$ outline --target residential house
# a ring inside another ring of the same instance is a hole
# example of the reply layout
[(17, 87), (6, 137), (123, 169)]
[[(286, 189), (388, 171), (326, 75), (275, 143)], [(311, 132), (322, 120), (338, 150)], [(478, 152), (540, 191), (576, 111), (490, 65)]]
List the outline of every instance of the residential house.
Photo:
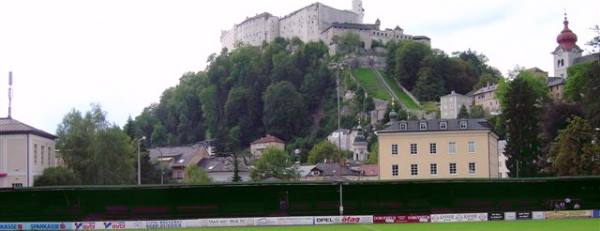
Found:
[(473, 102), (472, 97), (463, 95), (455, 92), (456, 91), (451, 91), (451, 93), (447, 95), (440, 97), (440, 115), (442, 119), (457, 119), (461, 108), (463, 106), (470, 111), (470, 107)]
[[(233, 156), (214, 156), (202, 159), (196, 164), (206, 172), (213, 182), (230, 182), (233, 180), (235, 165)], [(249, 170), (246, 161), (243, 157), (238, 157), (238, 174), (241, 178), (242, 181), (250, 181)]]
[(250, 150), (252, 154), (255, 158), (259, 158), (264, 150), (270, 147), (275, 149), (284, 150), (285, 148), (285, 142), (278, 138), (269, 134), (266, 135), (266, 136), (252, 142), (250, 146)]
[(201, 160), (209, 157), (210, 144), (207, 142), (200, 142), (195, 144), (190, 145), (167, 147), (158, 147), (149, 149), (149, 154), (152, 161), (158, 161), (163, 168), (170, 170), (171, 174), (171, 178), (177, 181), (182, 181), (185, 177), (185, 168), (198, 164)]

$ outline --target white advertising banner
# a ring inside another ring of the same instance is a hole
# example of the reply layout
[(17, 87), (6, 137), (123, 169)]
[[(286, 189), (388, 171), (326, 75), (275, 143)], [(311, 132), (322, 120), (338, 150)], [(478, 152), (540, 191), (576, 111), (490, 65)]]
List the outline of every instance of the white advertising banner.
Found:
[(183, 228), (183, 221), (181, 220), (154, 220), (152, 221), (145, 221), (145, 228), (148, 229), (156, 229), (175, 228)]
[(255, 224), (254, 219), (256, 218), (218, 218), (214, 219), (201, 219), (206, 227), (225, 227), (244, 226), (252, 226)]
[(448, 222), (462, 222), (483, 221), (487, 221), (488, 215), (487, 213), (464, 213), (462, 214), (432, 214), (431, 217), (431, 222), (435, 223)]
[(543, 211), (533, 211), (532, 214), (532, 219), (537, 220), (545, 219), (545, 212)]
[(516, 212), (505, 212), (505, 220), (516, 220)]
[(373, 222), (373, 216), (368, 216), (363, 215), (359, 216), (320, 216), (314, 217), (314, 224), (316, 225), (329, 224), (372, 224)]
[(277, 226), (279, 225), (283, 226), (288, 225), (313, 225), (313, 222), (314, 218), (312, 217), (267, 217), (263, 218), (255, 218), (255, 225), (260, 226), (269, 226), (273, 225)]

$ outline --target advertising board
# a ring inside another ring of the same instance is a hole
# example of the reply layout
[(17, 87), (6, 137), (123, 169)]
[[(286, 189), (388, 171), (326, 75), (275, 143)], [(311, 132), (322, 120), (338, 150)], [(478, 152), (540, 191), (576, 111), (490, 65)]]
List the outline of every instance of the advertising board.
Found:
[(264, 218), (255, 218), (255, 225), (260, 226), (281, 225), (283, 226), (288, 225), (313, 225), (314, 219), (313, 217), (268, 217)]
[(26, 230), (73, 230), (73, 225), (72, 223), (54, 222), (36, 222), (32, 223), (23, 223), (23, 229)]
[(201, 219), (203, 220), (205, 224), (203, 225), (210, 227), (224, 227), (245, 226), (254, 226), (255, 224), (255, 219), (257, 218), (217, 218), (213, 219)]
[(488, 220), (493, 221), (504, 220), (504, 213), (502, 212), (489, 212), (488, 215)]
[(505, 212), (504, 214), (505, 220), (516, 220), (516, 212)]
[(533, 211), (532, 214), (532, 219), (536, 220), (540, 220), (545, 219), (545, 216), (543, 211)]
[(592, 217), (592, 210), (565, 210), (563, 211), (545, 211), (544, 215), (546, 219), (557, 219), (576, 218), (588, 218)]
[(592, 217), (595, 218), (600, 218), (600, 211), (599, 209), (595, 209), (594, 211), (593, 209), (593, 213)]
[(183, 220), (155, 220), (151, 221), (146, 221), (145, 224), (145, 228), (148, 229), (156, 229), (175, 228), (183, 228), (182, 221)]
[(520, 211), (522, 212), (516, 212), (516, 219), (519, 220), (527, 220), (532, 219), (532, 213), (530, 212), (524, 211)]
[(431, 216), (429, 215), (375, 215), (377, 216), (373, 216), (373, 223), (427, 223), (431, 221)]
[(463, 213), (461, 214), (432, 214), (431, 217), (431, 222), (435, 223), (446, 222), (461, 222), (482, 221), (487, 221), (488, 219), (488, 213)]
[(316, 225), (329, 224), (372, 224), (373, 222), (373, 216), (316, 216), (318, 217), (314, 217), (314, 224)]
[(22, 223), (0, 223), (0, 230), (23, 230), (24, 228), (24, 224)]

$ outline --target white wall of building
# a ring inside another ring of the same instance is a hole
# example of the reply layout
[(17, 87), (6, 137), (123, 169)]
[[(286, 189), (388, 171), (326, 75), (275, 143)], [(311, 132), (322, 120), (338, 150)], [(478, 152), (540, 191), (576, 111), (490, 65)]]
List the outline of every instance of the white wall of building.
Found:
[(11, 187), (15, 184), (22, 184), (23, 187), (32, 186), (36, 177), (42, 174), (45, 168), (57, 166), (57, 161), (55, 151), (54, 141), (47, 138), (31, 134), (17, 134), (13, 135), (0, 135), (0, 173), (6, 173), (6, 177), (0, 177), (0, 187)]

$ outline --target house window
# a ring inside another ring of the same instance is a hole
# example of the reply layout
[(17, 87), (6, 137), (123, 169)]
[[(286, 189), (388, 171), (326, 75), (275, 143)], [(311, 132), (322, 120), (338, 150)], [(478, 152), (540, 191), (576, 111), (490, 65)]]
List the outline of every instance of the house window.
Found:
[(430, 165), (430, 174), (433, 175), (437, 175), (437, 164), (433, 163), (431, 164)]
[(398, 145), (396, 144), (392, 144), (391, 151), (392, 149), (392, 154), (398, 154)]
[(12, 186), (14, 188), (22, 188), (23, 186), (23, 184), (21, 183), (13, 183)]
[(469, 174), (475, 174), (476, 170), (476, 166), (474, 162), (472, 162), (468, 164), (469, 169), (467, 170), (469, 170)]
[(437, 152), (437, 150), (436, 143), (430, 143), (430, 154), (436, 154)]
[(37, 164), (37, 144), (34, 144), (34, 152), (33, 150), (34, 154), (34, 164)]
[(176, 173), (176, 179), (182, 179), (183, 177), (183, 171), (179, 170), (178, 170), (174, 173)]
[(442, 121), (441, 123), (440, 121), (440, 129), (445, 130), (447, 129), (447, 122), (446, 121)]
[(418, 175), (418, 165), (416, 164), (411, 164), (410, 173), (413, 177), (414, 176)]
[(473, 141), (469, 141), (468, 144), (468, 152), (471, 153), (475, 153), (475, 142)]
[(454, 142), (449, 142), (448, 147), (448, 153), (451, 154), (455, 154), (456, 152), (456, 143)]
[(398, 176), (398, 165), (392, 165), (392, 175), (394, 176)]
[(456, 169), (456, 163), (450, 163), (449, 166), (449, 172), (452, 176), (453, 175), (457, 174)]
[(459, 123), (460, 129), (467, 129), (467, 121), (464, 120), (459, 122), (460, 124)]
[(413, 155), (417, 154), (417, 144), (413, 143), (414, 144), (410, 144), (410, 154), (414, 154)]
[(48, 160), (48, 165), (51, 165), (52, 164), (51, 159), (51, 147), (48, 147), (48, 154), (47, 152)]
[(405, 123), (401, 123), (400, 126), (400, 130), (407, 130), (407, 124)]
[(42, 144), (40, 151), (41, 155), (40, 157), (41, 165), (44, 165), (44, 150), (45, 148)]
[(420, 122), (419, 126), (420, 130), (427, 130), (427, 124), (424, 122)]

